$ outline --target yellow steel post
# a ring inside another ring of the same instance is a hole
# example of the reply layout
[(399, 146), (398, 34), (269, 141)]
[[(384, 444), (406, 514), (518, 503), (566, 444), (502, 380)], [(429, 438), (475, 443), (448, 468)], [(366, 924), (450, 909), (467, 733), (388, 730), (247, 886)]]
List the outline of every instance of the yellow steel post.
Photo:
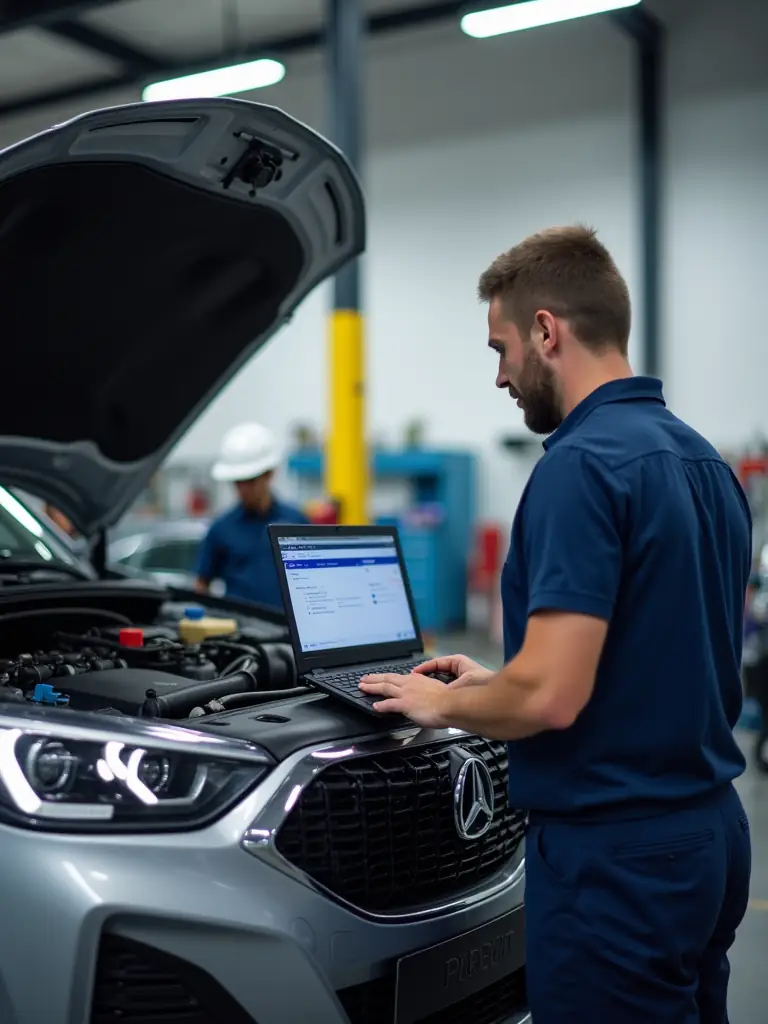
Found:
[[(360, 298), (359, 263), (356, 259), (338, 273), (334, 282), (334, 306), (330, 321), (329, 358), (329, 425), (325, 460), (326, 490), (328, 497), (337, 504), (339, 521), (350, 526), (367, 522), (368, 466), (364, 410), (365, 390), (363, 321)], [(334, 141), (359, 172), (361, 143), (362, 81), (362, 41), (365, 25), (365, 17), (361, 0), (327, 0), (331, 117)]]
[(330, 497), (338, 503), (340, 523), (349, 525), (362, 524), (367, 521), (368, 459), (365, 431), (365, 412), (363, 316), (357, 309), (335, 309), (331, 315), (329, 365), (330, 389), (330, 426), (327, 443), (326, 460), (326, 489)]

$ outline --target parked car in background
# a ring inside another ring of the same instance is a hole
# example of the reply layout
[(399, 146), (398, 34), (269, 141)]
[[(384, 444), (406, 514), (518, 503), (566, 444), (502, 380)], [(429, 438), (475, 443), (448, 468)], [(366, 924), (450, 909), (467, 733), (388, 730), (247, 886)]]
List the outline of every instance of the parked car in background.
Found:
[[(110, 565), (123, 566), (143, 574), (149, 574), (165, 586), (192, 587), (195, 577), (195, 567), (198, 549), (208, 530), (210, 523), (208, 519), (163, 519), (133, 518), (125, 521), (111, 532), (108, 550), (108, 561)], [(223, 593), (223, 587), (218, 592), (214, 585), (212, 593)]]

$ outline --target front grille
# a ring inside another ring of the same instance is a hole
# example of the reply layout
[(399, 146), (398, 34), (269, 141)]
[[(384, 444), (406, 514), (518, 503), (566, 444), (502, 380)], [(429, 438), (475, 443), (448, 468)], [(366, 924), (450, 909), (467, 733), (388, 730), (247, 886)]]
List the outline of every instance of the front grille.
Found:
[[(523, 968), (457, 1003), (432, 1015), (421, 1019), (415, 1024), (495, 1024), (525, 1010), (527, 1006), (525, 982), (525, 972)], [(378, 979), (336, 993), (352, 1024), (393, 1024), (395, 1008), (395, 978)]]
[(188, 962), (141, 943), (115, 936), (104, 935), (100, 944), (90, 1019), (91, 1024), (210, 1024), (258, 1024), (210, 975)]
[[(524, 832), (524, 813), (507, 808), (507, 752), (505, 743), (470, 737), (456, 741), (394, 751), (335, 764), (324, 770), (304, 792), (277, 835), (277, 847), (284, 857), (333, 893), (362, 909), (379, 912), (401, 910), (460, 895), (497, 873), (516, 854)], [(453, 789), (458, 749), (483, 758), (493, 778), (496, 808), (491, 829), (478, 839), (467, 841), (458, 836), (454, 820)]]

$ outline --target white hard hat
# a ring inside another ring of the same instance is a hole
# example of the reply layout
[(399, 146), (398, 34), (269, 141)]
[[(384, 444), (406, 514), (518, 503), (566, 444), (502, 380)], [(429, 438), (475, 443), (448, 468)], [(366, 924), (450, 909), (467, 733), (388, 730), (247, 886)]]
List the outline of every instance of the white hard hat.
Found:
[(236, 482), (254, 479), (276, 468), (280, 461), (280, 454), (276, 440), (271, 431), (259, 424), (251, 422), (241, 424), (228, 431), (223, 440), (218, 461), (214, 465), (212, 475), (215, 480)]

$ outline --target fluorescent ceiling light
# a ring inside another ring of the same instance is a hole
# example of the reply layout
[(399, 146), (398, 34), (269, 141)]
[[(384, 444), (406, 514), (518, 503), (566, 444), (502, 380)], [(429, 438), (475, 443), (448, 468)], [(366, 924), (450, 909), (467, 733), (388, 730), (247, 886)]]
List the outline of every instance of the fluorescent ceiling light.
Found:
[(518, 3), (467, 13), (461, 19), (461, 28), (467, 35), (477, 38), (487, 38), (497, 35), (550, 24), (637, 5), (641, 0), (524, 0)]
[(160, 101), (180, 99), (225, 96), (244, 92), (276, 84), (282, 80), (286, 71), (285, 66), (278, 60), (263, 58), (257, 60), (150, 84), (143, 90), (142, 99), (146, 101)]

